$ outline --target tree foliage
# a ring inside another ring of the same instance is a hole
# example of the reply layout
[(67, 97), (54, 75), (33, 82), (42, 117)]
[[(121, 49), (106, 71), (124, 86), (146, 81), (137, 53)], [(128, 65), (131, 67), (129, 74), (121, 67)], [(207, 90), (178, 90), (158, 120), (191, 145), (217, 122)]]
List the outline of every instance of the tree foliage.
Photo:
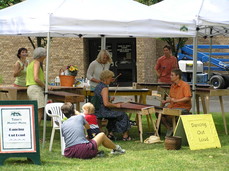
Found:
[(174, 56), (177, 57), (178, 53), (180, 48), (184, 46), (186, 41), (189, 39), (187, 38), (162, 38), (160, 39), (166, 42), (171, 46), (171, 50), (172, 50)]
[(151, 5), (162, 1), (163, 0), (136, 0), (139, 2), (147, 5)]
[(10, 6), (18, 3), (24, 1), (22, 0), (0, 0), (0, 9), (2, 9)]

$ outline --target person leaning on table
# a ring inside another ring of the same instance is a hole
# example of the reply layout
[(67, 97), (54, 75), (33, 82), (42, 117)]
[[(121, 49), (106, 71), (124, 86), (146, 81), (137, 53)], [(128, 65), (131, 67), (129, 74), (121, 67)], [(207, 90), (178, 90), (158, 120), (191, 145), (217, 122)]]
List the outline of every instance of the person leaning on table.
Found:
[(91, 62), (87, 71), (87, 78), (89, 81), (91, 90), (95, 90), (94, 89), (98, 84), (101, 80), (100, 79), (100, 74), (105, 70), (109, 70), (110, 66), (111, 62), (112, 64), (112, 59), (110, 53), (106, 50), (101, 50), (98, 55), (96, 59), (97, 60), (95, 60)]
[[(30, 100), (37, 100), (38, 104), (38, 122), (40, 125), (44, 110), (45, 104), (44, 91), (43, 91), (45, 87), (44, 72), (41, 65), (46, 57), (46, 51), (44, 48), (40, 47), (39, 47), (35, 49), (33, 53), (33, 61), (28, 65), (27, 69), (26, 82), (26, 86), (28, 86), (27, 90), (27, 94)], [(52, 89), (52, 87), (49, 87), (49, 89)]]
[[(89, 159), (97, 156), (98, 151), (98, 147), (101, 145), (109, 149), (112, 149), (111, 153), (114, 154), (121, 154), (125, 153), (125, 150), (120, 147), (119, 145), (115, 145), (102, 131), (102, 133), (98, 133), (95, 137), (93, 137), (92, 132), (90, 128), (90, 126), (85, 119), (83, 115), (79, 114), (80, 115), (75, 115), (74, 105), (70, 102), (66, 102), (61, 108), (62, 112), (68, 119), (64, 121), (61, 127), (62, 134), (64, 138), (65, 144), (66, 147), (64, 151), (64, 155), (65, 157), (74, 158)], [(89, 141), (86, 137), (84, 132), (84, 128), (86, 128), (88, 135)]]
[[(190, 114), (189, 112), (191, 108), (191, 94), (190, 85), (182, 80), (181, 81), (182, 71), (179, 69), (173, 69), (171, 72), (171, 78), (172, 84), (170, 88), (170, 91), (169, 96), (166, 100), (162, 100), (162, 104), (164, 105), (167, 103), (169, 103), (167, 107), (173, 109), (180, 109), (182, 110), (182, 114)], [(162, 115), (162, 117), (161, 119), (163, 126), (164, 124), (167, 129), (166, 137), (167, 136), (171, 136), (173, 132), (172, 124), (172, 120), (171, 116)]]

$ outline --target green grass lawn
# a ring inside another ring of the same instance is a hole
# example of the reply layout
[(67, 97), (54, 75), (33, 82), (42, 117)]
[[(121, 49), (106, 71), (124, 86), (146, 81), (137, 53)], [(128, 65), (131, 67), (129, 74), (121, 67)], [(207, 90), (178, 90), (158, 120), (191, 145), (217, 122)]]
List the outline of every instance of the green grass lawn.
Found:
[[(35, 165), (27, 161), (26, 158), (10, 158), (5, 161), (3, 166), (0, 166), (1, 171), (9, 170), (20, 171), (25, 171), (36, 170), (40, 171), (44, 170), (47, 171), (51, 170), (56, 171), (60, 170), (67, 171), (72, 170), (76, 171), (77, 170), (131, 170), (129, 171), (138, 170), (202, 170), (215, 170), (220, 171), (225, 170), (229, 170), (229, 135), (225, 135), (221, 114), (214, 112), (213, 117), (222, 147), (218, 149), (210, 149), (191, 151), (188, 146), (184, 146), (179, 150), (166, 150), (163, 143), (157, 144), (148, 144), (140, 143), (136, 126), (130, 129), (130, 134), (135, 140), (127, 142), (119, 141), (114, 142), (120, 145), (126, 150), (126, 154), (122, 155), (111, 155), (109, 150), (102, 147), (99, 149), (105, 151), (105, 157), (98, 157), (90, 160), (72, 159), (66, 158), (60, 154), (60, 147), (59, 132), (56, 132), (52, 153), (48, 151), (49, 145), (49, 140), (51, 133), (51, 129), (50, 122), (48, 122), (46, 144), (43, 150), (41, 146), (41, 159), (42, 165)], [(144, 120), (144, 131), (147, 132), (146, 120)], [(229, 113), (226, 113), (228, 123), (229, 121)], [(150, 135), (144, 134), (144, 139)], [(160, 138), (164, 141), (164, 134)], [(40, 132), (42, 136), (42, 127), (41, 125)], [(163, 134), (164, 130), (162, 130), (162, 134)]]

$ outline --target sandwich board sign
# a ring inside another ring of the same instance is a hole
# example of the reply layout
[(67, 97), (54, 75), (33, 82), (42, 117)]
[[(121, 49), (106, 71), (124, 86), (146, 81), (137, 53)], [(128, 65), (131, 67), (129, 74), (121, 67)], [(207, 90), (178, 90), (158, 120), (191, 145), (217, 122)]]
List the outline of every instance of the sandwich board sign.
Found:
[(27, 159), (32, 161), (35, 164), (41, 164), (40, 159), (39, 137), (38, 122), (38, 114), (37, 101), (0, 101), (0, 165), (2, 165), (7, 158), (12, 157), (27, 157)]
[(195, 150), (211, 148), (221, 148), (221, 145), (218, 136), (213, 119), (211, 114), (200, 114), (196, 115), (181, 115), (178, 121), (178, 123), (174, 132), (174, 136), (181, 136), (182, 138), (182, 145), (188, 145), (188, 143), (191, 150)]

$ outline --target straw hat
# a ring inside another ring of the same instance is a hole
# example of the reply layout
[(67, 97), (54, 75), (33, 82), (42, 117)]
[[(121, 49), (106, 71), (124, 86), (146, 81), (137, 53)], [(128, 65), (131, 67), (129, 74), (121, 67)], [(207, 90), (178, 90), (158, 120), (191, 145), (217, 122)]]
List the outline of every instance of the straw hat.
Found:
[(164, 142), (160, 140), (160, 137), (156, 136), (151, 136), (145, 140), (144, 143), (148, 144), (157, 143)]

